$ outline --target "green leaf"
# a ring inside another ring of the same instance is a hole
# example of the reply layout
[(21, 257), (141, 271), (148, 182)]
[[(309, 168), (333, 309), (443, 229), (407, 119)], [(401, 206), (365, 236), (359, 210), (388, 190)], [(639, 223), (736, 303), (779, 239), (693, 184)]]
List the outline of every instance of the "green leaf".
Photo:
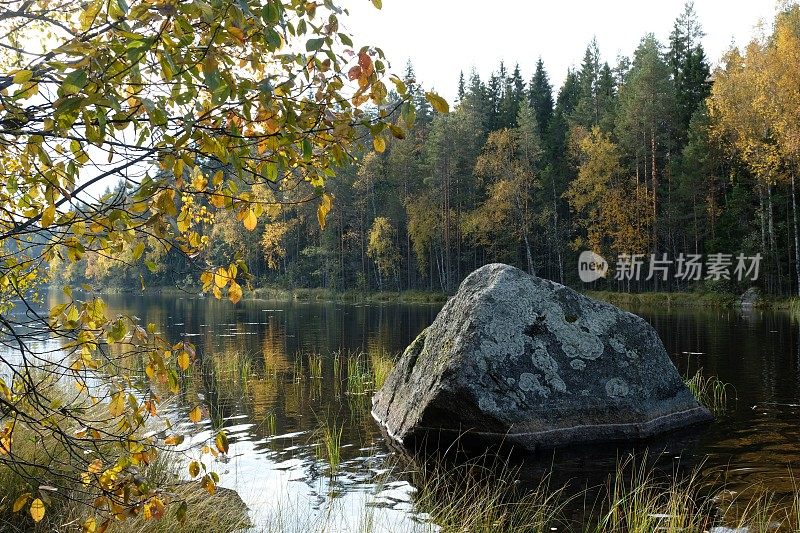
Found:
[(88, 84), (88, 78), (86, 72), (79, 68), (78, 70), (72, 71), (63, 81), (59, 89), (59, 96), (67, 96), (77, 94)]
[(134, 260), (138, 260), (142, 255), (145, 249), (145, 243), (143, 242), (139, 242), (134, 248), (132, 254), (132, 256)]
[(267, 5), (262, 8), (262, 17), (267, 24), (274, 24), (279, 22), (280, 18), (280, 12), (278, 8), (275, 3), (271, 1)]
[(113, 325), (111, 330), (108, 335), (110, 341), (119, 342), (123, 340), (127, 332), (127, 327), (123, 320), (117, 320)]
[(308, 40), (306, 44), (306, 50), (310, 52), (313, 51), (317, 51), (321, 49), (325, 42), (325, 38), (314, 38)]
[(389, 124), (389, 128), (391, 132), (394, 137), (401, 140), (406, 138), (406, 134), (404, 130), (401, 128), (393, 124)]
[(342, 44), (346, 46), (353, 47), (353, 43), (351, 38), (346, 34), (342, 33), (339, 33), (338, 36)]
[(282, 40), (280, 34), (272, 28), (269, 28), (266, 33), (266, 40), (269, 45), (274, 49), (279, 49), (282, 44)]
[(372, 0), (373, 5), (378, 9), (382, 9), (382, 0)]
[(176, 518), (180, 523), (184, 523), (186, 519), (186, 515), (188, 508), (188, 504), (183, 500), (178, 506), (175, 514)]

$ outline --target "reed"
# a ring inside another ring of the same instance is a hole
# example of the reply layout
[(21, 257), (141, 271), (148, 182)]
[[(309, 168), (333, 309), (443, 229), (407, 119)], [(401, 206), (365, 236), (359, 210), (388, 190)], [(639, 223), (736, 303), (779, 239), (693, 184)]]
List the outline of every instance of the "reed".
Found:
[(317, 433), (319, 439), (317, 444), (320, 451), (320, 455), (327, 461), (330, 475), (333, 477), (338, 473), (341, 462), (341, 455), (343, 427), (335, 422), (332, 423), (324, 422), (318, 430)]
[(318, 354), (310, 354), (308, 357), (309, 370), (310, 378), (313, 380), (321, 380), (323, 376), (323, 359), (322, 355)]
[(704, 377), (701, 368), (693, 376), (683, 378), (686, 385), (700, 403), (716, 414), (722, 413), (727, 409), (728, 401), (728, 394), (729, 390), (735, 392), (733, 386), (720, 380), (716, 376)]
[(370, 391), (371, 379), (371, 374), (367, 368), (365, 361), (360, 353), (347, 356), (347, 393), (351, 395), (365, 395)]
[(385, 382), (389, 374), (394, 367), (394, 361), (382, 352), (374, 352), (370, 354), (370, 364), (372, 376), (372, 380), (375, 390), (380, 389)]

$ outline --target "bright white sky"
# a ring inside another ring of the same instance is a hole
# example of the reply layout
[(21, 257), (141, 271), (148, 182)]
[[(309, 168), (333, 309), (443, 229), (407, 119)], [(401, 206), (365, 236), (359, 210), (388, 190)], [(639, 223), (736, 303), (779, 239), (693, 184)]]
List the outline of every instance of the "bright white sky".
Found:
[[(618, 54), (631, 56), (643, 35), (651, 31), (666, 45), (675, 18), (683, 11), (684, 0), (383, 0), (383, 10), (377, 11), (368, 0), (351, 0), (347, 3), (351, 14), (346, 25), (355, 36), (356, 45), (369, 44), (381, 47), (392, 62), (392, 72), (402, 73), (406, 60), (411, 59), (419, 81), (429, 88), (434, 88), (451, 102), (456, 93), (459, 71), (464, 70), (466, 77), (474, 66), (485, 81), (503, 59), (510, 70), (519, 61), (525, 82), (529, 81), (538, 57), (542, 57), (556, 91), (570, 66), (580, 66), (587, 44), (596, 36), (603, 59), (613, 66)], [(706, 34), (704, 45), (708, 57), (714, 65), (733, 42), (741, 47), (750, 40), (759, 21), (771, 22), (777, 5), (775, 0), (695, 0), (695, 9)]]

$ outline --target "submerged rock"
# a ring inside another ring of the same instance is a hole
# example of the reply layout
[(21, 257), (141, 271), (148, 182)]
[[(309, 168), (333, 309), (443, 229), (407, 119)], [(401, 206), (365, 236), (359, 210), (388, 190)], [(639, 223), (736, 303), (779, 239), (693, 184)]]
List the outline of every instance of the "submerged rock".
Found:
[(434, 321), (407, 349), (373, 400), (372, 415), (383, 425), (390, 436), (407, 447), (418, 447), (426, 439), (474, 438), (482, 442), (503, 442), (533, 449), (579, 443), (613, 442), (648, 438), (668, 431), (712, 420), (712, 414), (695, 400), (670, 360), (655, 330), (644, 319), (605, 303), (595, 301), (557, 283), (541, 279), (505, 264), (490, 264), (479, 269), (465, 279), (456, 295), (448, 301)]

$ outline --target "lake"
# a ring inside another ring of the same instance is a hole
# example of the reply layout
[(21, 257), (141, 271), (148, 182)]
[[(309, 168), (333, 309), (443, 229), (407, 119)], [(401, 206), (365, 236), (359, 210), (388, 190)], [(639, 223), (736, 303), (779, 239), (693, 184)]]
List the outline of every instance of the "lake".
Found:
[[(134, 314), (145, 323), (153, 322), (173, 343), (183, 338), (195, 343), (203, 371), (187, 381), (184, 410), (195, 403), (191, 395), (200, 394), (208, 407), (196, 441), (209, 437), (217, 427), (226, 427), (231, 444), (229, 461), (214, 466), (222, 473), (221, 485), (237, 490), (249, 506), (254, 524), (297, 524), (327, 522), (326, 531), (357, 531), (367, 520), (378, 530), (430, 530), (426, 514), (414, 506), (414, 487), (396, 467), (397, 461), (370, 415), (370, 394), (359, 393), (370, 388), (374, 376), (361, 373), (366, 367), (397, 356), (435, 317), (440, 305), (311, 303), (244, 300), (237, 305), (193, 296), (133, 296), (125, 294), (107, 296), (110, 312)], [(698, 369), (731, 384), (728, 407), (706, 431), (669, 452), (671, 462), (700, 467), (703, 475), (711, 479), (727, 479), (729, 489), (759, 483), (781, 495), (793, 492), (789, 467), (800, 460), (800, 325), (797, 316), (778, 311), (631, 308), (655, 326), (681, 374), (692, 374)], [(557, 456), (550, 460), (560, 479), (578, 480), (606, 475), (613, 465)], [(320, 444), (324, 428), (341, 430), (341, 458), (335, 475), (331, 476), (328, 455)], [(534, 479), (540, 470), (534, 467), (522, 471)]]

